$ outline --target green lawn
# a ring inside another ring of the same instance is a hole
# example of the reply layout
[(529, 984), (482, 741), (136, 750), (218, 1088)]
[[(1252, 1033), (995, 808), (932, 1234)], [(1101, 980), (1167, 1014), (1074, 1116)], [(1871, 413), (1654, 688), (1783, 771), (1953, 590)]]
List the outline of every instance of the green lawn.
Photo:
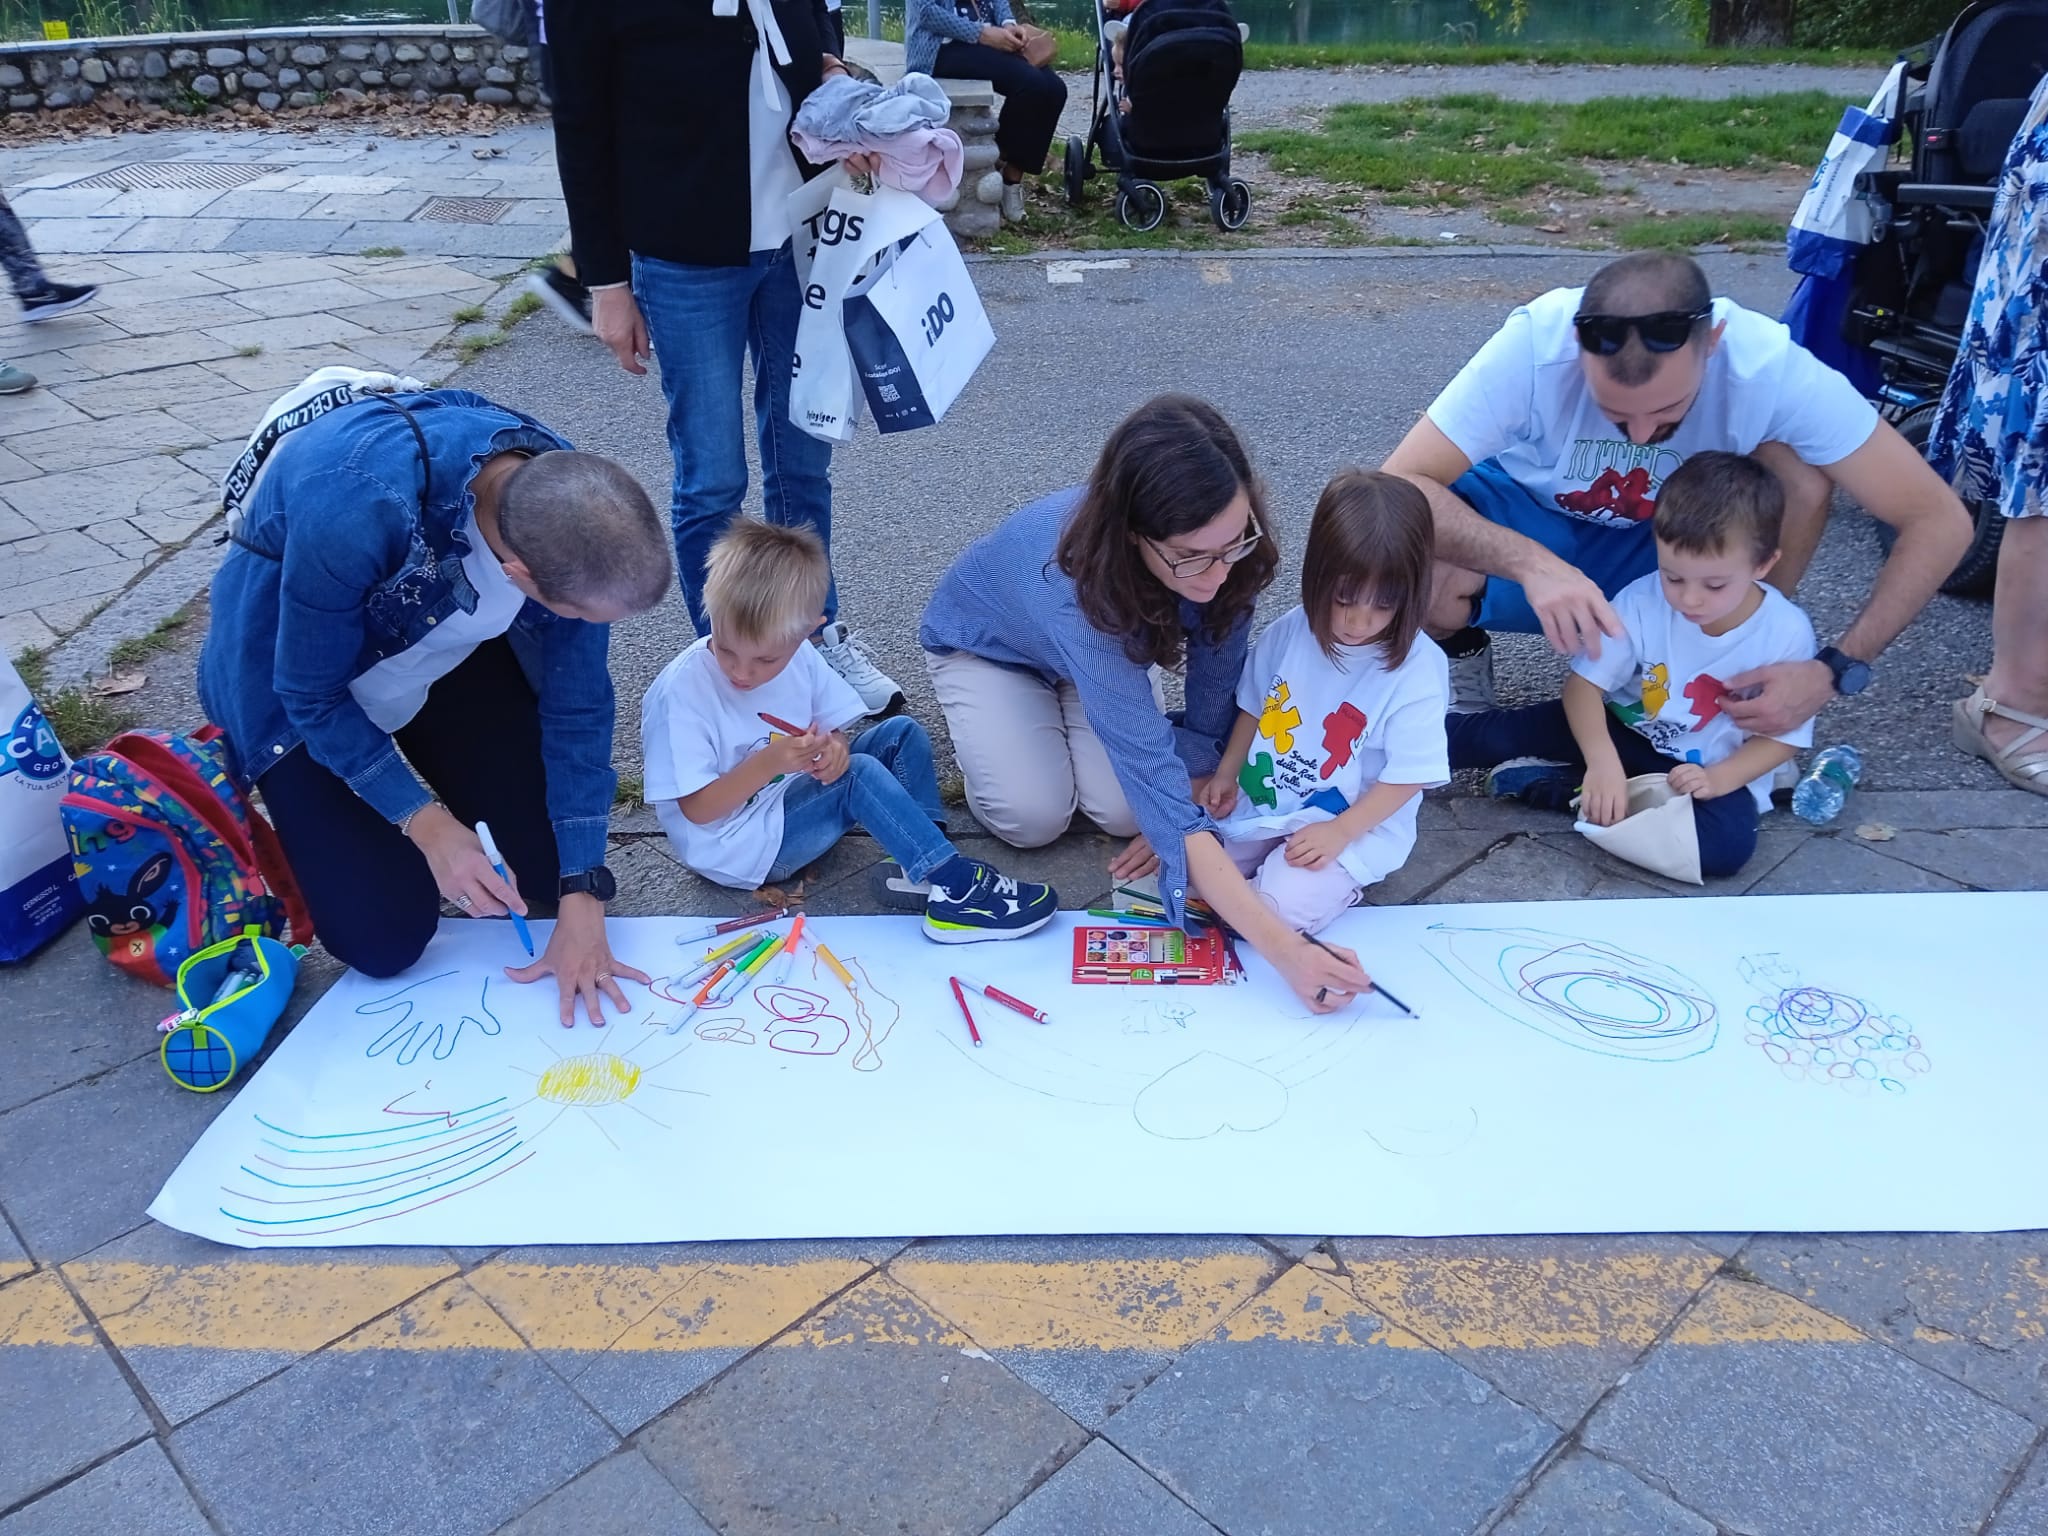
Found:
[(1708, 101), (1624, 97), (1574, 105), (1507, 101), (1486, 94), (1334, 107), (1317, 130), (1263, 130), (1238, 135), (1242, 148), (1266, 154), (1283, 171), (1382, 193), (1391, 202), (1450, 204), (1512, 198), (1543, 188), (1591, 194), (1600, 186), (1586, 162), (1646, 160), (1700, 168), (1743, 169), (1812, 165), (1821, 157), (1844, 105), (1822, 92)]

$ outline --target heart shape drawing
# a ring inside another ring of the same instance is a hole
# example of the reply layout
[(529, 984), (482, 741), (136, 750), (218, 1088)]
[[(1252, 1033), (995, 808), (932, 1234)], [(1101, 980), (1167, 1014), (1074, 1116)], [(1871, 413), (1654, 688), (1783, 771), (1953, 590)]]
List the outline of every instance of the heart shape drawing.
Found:
[(1257, 1068), (1209, 1051), (1187, 1059), (1158, 1077), (1139, 1093), (1132, 1106), (1139, 1127), (1163, 1139), (1187, 1141), (1206, 1139), (1228, 1131), (1250, 1134), (1270, 1127), (1285, 1114), (1288, 1096), (1286, 1086), (1278, 1079)]

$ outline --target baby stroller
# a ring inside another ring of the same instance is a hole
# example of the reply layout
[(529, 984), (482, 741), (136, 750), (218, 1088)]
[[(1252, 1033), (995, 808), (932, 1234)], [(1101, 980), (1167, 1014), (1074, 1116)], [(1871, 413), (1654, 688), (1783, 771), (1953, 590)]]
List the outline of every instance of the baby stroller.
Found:
[[(1949, 372), (1958, 354), (1999, 173), (2033, 90), (2048, 68), (2048, 0), (1978, 0), (1964, 8), (1931, 53), (1910, 63), (1901, 108), (1901, 142), (1911, 159), (1859, 178), (1859, 189), (1876, 210), (1876, 239), (1857, 256), (1843, 339), (1875, 356), (1880, 383), (1873, 394), (1913, 447), (1923, 450)], [(1971, 547), (1942, 588), (1951, 595), (1987, 596), (1994, 581), (2003, 521), (1994, 503), (1972, 507), (1977, 531)], [(1878, 523), (1878, 536), (1888, 554), (1894, 530)]]
[(1230, 99), (1242, 69), (1244, 41), (1225, 0), (1145, 0), (1130, 13), (1119, 82), (1109, 18), (1097, 0), (1098, 48), (1094, 70), (1091, 127), (1088, 139), (1069, 138), (1064, 155), (1065, 192), (1070, 205), (1079, 206), (1086, 182), (1097, 174), (1090, 155), (1098, 151), (1104, 168), (1117, 174), (1117, 213), (1125, 227), (1142, 233), (1157, 228), (1165, 218), (1168, 201), (1159, 181), (1199, 177), (1207, 181), (1211, 214), (1219, 229), (1233, 231), (1244, 225), (1250, 210), (1250, 187), (1231, 176)]

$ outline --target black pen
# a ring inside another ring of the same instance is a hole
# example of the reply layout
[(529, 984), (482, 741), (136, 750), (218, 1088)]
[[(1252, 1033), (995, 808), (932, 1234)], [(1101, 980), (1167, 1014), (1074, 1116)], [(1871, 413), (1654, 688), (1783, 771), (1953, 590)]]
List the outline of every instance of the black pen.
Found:
[[(1416, 1018), (1415, 1013), (1397, 997), (1377, 982), (1369, 981), (1369, 985), (1410, 1018)], [(1342, 959), (1337, 952), (1311, 934), (1304, 931), (1301, 936), (1313, 945), (1336, 958)], [(1325, 1000), (1328, 988), (1319, 988), (1317, 999), (1318, 1003)]]

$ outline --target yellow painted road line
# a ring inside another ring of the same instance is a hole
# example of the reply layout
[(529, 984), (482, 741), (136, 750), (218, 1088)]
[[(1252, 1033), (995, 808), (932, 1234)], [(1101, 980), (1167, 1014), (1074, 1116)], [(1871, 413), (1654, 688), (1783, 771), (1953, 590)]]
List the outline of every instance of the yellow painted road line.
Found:
[[(1622, 1250), (1602, 1256), (1509, 1260), (1461, 1255), (1362, 1261), (1340, 1275), (1320, 1256), (1267, 1280), (1275, 1262), (1257, 1253), (1031, 1263), (954, 1259), (913, 1249), (875, 1276), (862, 1260), (834, 1258), (785, 1263), (543, 1263), (501, 1257), (459, 1278), (451, 1264), (423, 1252), (415, 1263), (311, 1255), (291, 1262), (268, 1255), (184, 1265), (85, 1259), (0, 1284), (0, 1346), (92, 1346), (96, 1334), (65, 1288), (66, 1279), (117, 1346), (308, 1352), (320, 1349), (607, 1351), (623, 1355), (752, 1348), (778, 1338), (794, 1344), (952, 1340), (988, 1350), (1177, 1352), (1205, 1339), (1537, 1351), (1619, 1342), (1639, 1348), (1666, 1330), (1677, 1345), (1863, 1343), (1866, 1334), (1790, 1293), (1714, 1274), (1716, 1260), (1687, 1251)], [(1975, 1320), (2013, 1335), (2038, 1326), (2044, 1297), (2021, 1285)], [(1895, 1278), (1915, 1290), (1964, 1279), (1929, 1264)], [(821, 1303), (856, 1286), (820, 1314)]]

